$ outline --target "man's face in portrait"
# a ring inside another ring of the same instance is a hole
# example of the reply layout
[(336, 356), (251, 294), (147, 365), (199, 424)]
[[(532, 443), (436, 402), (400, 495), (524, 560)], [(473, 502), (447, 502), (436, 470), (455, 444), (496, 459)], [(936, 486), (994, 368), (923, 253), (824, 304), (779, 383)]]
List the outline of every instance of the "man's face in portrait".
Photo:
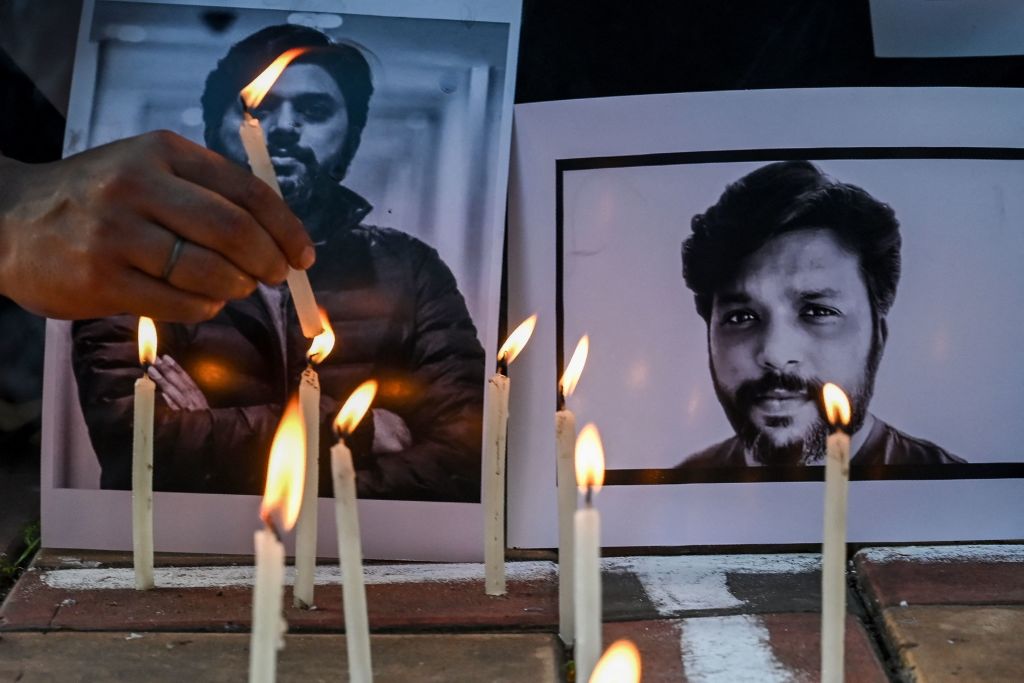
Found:
[(709, 345), (711, 368), (717, 394), (730, 421), (756, 460), (764, 464), (793, 464), (813, 462), (822, 456), (828, 429), (820, 413), (820, 390), (824, 382), (834, 382), (844, 389), (855, 407), (854, 429), (863, 419), (881, 352), (881, 339), (876, 342), (871, 305), (856, 256), (844, 248), (829, 229), (803, 229), (773, 237), (745, 260), (734, 280), (714, 293), (709, 321)]
[[(332, 182), (329, 173), (338, 167), (348, 130), (348, 120), (344, 97), (335, 81), (322, 66), (311, 64), (293, 64), (284, 71), (254, 113), (261, 122), (274, 168), (285, 200), (298, 214), (305, 212), (318, 184)], [(246, 157), (238, 132), (242, 116), (240, 106), (226, 110), (219, 132), (220, 141), (228, 156), (242, 164), (246, 164)]]

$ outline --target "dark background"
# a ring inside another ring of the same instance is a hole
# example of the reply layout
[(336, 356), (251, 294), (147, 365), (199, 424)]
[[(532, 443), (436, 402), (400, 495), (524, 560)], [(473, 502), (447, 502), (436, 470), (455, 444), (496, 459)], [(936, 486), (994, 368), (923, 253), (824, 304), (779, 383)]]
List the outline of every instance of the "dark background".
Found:
[[(942, 86), (1019, 87), (1024, 84), (1024, 57), (917, 59), (880, 59), (874, 57), (868, 0), (691, 0), (638, 2), (525, 0), (516, 88), (516, 103), (550, 100), (710, 90), (854, 86)], [(0, 296), (0, 466), (15, 459), (38, 458), (38, 399), (41, 392), (43, 323)], [(0, 48), (0, 153), (29, 163), (59, 159), (65, 119), (6, 53)], [(31, 16), (22, 0), (0, 0), (0, 21), (19, 32), (18, 17)], [(74, 35), (53, 36), (53, 51), (74, 52)], [(48, 11), (66, 11), (68, 2), (47, 2)]]

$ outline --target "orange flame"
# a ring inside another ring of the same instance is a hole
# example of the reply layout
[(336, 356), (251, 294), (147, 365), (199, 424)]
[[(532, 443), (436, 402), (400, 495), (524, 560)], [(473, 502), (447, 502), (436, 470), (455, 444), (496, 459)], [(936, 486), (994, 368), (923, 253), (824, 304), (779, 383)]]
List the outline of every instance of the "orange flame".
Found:
[(139, 318), (138, 333), (138, 343), (140, 364), (150, 364), (155, 361), (157, 353), (157, 335), (154, 322), (151, 318), (143, 316)]
[(339, 412), (334, 424), (337, 431), (343, 435), (350, 434), (357, 426), (368, 410), (377, 392), (378, 384), (376, 380), (368, 380), (357, 387), (346, 401)]
[(313, 339), (307, 353), (307, 357), (311, 363), (316, 364), (322, 363), (332, 350), (335, 344), (335, 335), (331, 327), (326, 313), (322, 307), (319, 310), (323, 331)]
[(580, 378), (587, 359), (589, 347), (589, 339), (588, 335), (584, 335), (579, 341), (572, 355), (559, 383), (559, 389), (563, 397), (567, 397), (572, 394)]
[(301, 505), (305, 474), (305, 429), (297, 396), (293, 398), (289, 402), (276, 433), (271, 447), (265, 491), (260, 511), (261, 518), (268, 521), (275, 513), (280, 519), (280, 527), (286, 531), (291, 529), (296, 522)]
[(638, 683), (641, 678), (641, 660), (639, 652), (634, 643), (627, 639), (621, 639), (614, 642), (604, 653), (593, 671), (588, 683)]
[(280, 55), (258, 76), (241, 91), (241, 96), (247, 108), (252, 109), (258, 107), (272, 86), (291, 62), (298, 57), (309, 50), (309, 48), (299, 47), (290, 49)]
[(577, 485), (580, 490), (584, 492), (590, 487), (595, 493), (602, 487), (604, 479), (605, 459), (599, 431), (593, 423), (588, 423), (580, 432), (576, 440), (575, 453), (575, 466)]
[(499, 361), (503, 361), (507, 364), (512, 362), (525, 346), (532, 334), (536, 325), (537, 319), (537, 314), (533, 314), (519, 325), (509, 336), (505, 342), (500, 348), (497, 356)]
[(826, 383), (823, 388), (822, 394), (827, 418), (831, 426), (836, 427), (838, 422), (845, 426), (849, 425), (851, 418), (851, 407), (848, 399), (846, 395), (840, 387), (832, 383)]

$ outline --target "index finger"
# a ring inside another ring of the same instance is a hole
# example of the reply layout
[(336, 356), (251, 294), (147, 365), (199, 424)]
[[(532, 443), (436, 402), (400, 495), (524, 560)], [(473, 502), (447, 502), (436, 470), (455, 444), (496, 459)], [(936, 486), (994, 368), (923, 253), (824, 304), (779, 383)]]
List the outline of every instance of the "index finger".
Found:
[(306, 269), (314, 262), (315, 254), (312, 243), (303, 225), (277, 193), (250, 172), (216, 153), (181, 138), (183, 144), (179, 153), (172, 153), (167, 159), (172, 171), (181, 178), (200, 185), (220, 195), (249, 212), (274, 240), (293, 268)]

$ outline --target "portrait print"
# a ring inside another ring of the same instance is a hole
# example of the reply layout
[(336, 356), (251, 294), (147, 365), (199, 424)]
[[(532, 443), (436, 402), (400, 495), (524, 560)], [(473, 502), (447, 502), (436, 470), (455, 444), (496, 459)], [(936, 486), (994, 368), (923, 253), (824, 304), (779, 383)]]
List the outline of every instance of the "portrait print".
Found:
[[(354, 456), (358, 495), (364, 501), (432, 503), (443, 517), (446, 504), (479, 503), (485, 349), (496, 348), (502, 222), (519, 7), (484, 2), (471, 17), (451, 2), (408, 16), (384, 3), (347, 3), (343, 13), (330, 2), (215, 3), (94, 1), (85, 5), (69, 125), (69, 153), (150, 130), (167, 129), (248, 168), (238, 129), (245, 113), (259, 120), (283, 198), (311, 235), (317, 260), (307, 272), (318, 305), (335, 336), (334, 349), (316, 365), (320, 389), (320, 498), (332, 497), (329, 450), (336, 440), (332, 423), (345, 399), (364, 380), (376, 379), (380, 386), (370, 411), (347, 440)], [(158, 357), (146, 371), (157, 387), (154, 429), (154, 489), (163, 494), (200, 494), (254, 500), (263, 493), (269, 447), (283, 410), (312, 361), (288, 287), (260, 283), (249, 297), (230, 301), (209, 321), (189, 325), (157, 321)], [(62, 383), (55, 410), (53, 481), (55, 489), (126, 491), (131, 487), (133, 384), (141, 374), (134, 316), (119, 316), (52, 326)], [(201, 247), (169, 236), (166, 278), (187, 281), (203, 265)], [(238, 94), (282, 53), (298, 51), (260, 104), (248, 111)]]
[[(1023, 290), (1024, 158), (1014, 128), (1019, 95), (1003, 91), (923, 89), (826, 89), (816, 90), (703, 93), (522, 105), (518, 109), (510, 241), (510, 317), (536, 309), (542, 320), (531, 343), (555, 349), (550, 359), (525, 356), (514, 380), (534, 394), (511, 405), (509, 474), (515, 506), (510, 513), (510, 542), (525, 547), (544, 547), (554, 540), (542, 521), (555, 510), (554, 487), (538, 488), (555, 456), (546, 436), (555, 401), (537, 400), (558, 378), (581, 335), (589, 335), (589, 355), (576, 391), (565, 400), (580, 426), (593, 421), (602, 433), (607, 471), (599, 498), (607, 546), (820, 543), (824, 441), (830, 432), (819, 393), (827, 381), (842, 387), (852, 403), (849, 538), (857, 542), (1018, 538), (1023, 529), (1007, 515), (1024, 513), (1014, 491), (1024, 476), (1019, 410), (1024, 374), (1016, 349), (1024, 318), (1016, 301)], [(552, 275), (539, 266), (553, 250), (556, 264)]]

